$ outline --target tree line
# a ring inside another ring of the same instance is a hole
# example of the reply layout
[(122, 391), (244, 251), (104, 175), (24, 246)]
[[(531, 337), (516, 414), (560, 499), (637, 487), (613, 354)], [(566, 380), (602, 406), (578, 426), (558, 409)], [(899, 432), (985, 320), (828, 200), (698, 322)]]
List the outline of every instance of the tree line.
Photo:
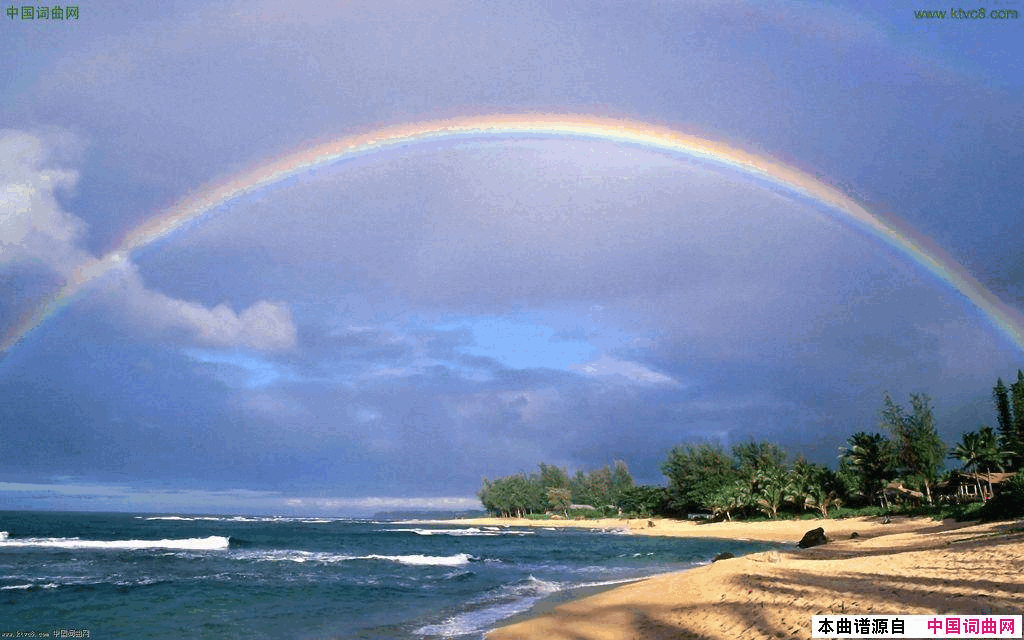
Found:
[[(792, 457), (776, 443), (753, 441), (737, 444), (728, 451), (715, 443), (683, 444), (671, 449), (661, 467), (668, 486), (636, 485), (624, 461), (587, 472), (580, 470), (570, 477), (566, 469), (541, 462), (538, 471), (484, 481), (479, 496), (486, 511), (499, 517), (546, 513), (568, 515), (571, 505), (589, 505), (609, 516), (618, 513), (642, 517), (659, 516), (680, 517), (703, 512), (722, 519), (760, 514), (775, 519), (781, 511), (817, 513), (825, 518), (837, 506), (889, 506), (886, 488), (895, 485), (903, 496), (920, 496), (921, 502), (934, 503), (933, 491), (947, 458), (956, 459), (967, 472), (1016, 471), (1024, 467), (1024, 371), (1017, 371), (1017, 380), (1007, 387), (1000, 378), (993, 389), (998, 432), (987, 426), (964, 433), (953, 448), (943, 443), (936, 429), (931, 398), (925, 394), (910, 394), (908, 407), (884, 393), (879, 422), (880, 431), (853, 433), (839, 451), (838, 471), (806, 460), (803, 456)], [(1010, 488), (1024, 505), (1024, 474), (1018, 474)]]
[(516, 516), (521, 517), (531, 513), (560, 512), (566, 516), (573, 504), (588, 506), (600, 511), (611, 508), (617, 511), (619, 502), (626, 491), (634, 486), (634, 481), (625, 462), (618, 460), (611, 466), (605, 466), (586, 473), (580, 469), (571, 478), (566, 469), (540, 462), (538, 471), (530, 474), (522, 473), (493, 480), (484, 479), (482, 488), (478, 494), (485, 509), (491, 514), (504, 517)]

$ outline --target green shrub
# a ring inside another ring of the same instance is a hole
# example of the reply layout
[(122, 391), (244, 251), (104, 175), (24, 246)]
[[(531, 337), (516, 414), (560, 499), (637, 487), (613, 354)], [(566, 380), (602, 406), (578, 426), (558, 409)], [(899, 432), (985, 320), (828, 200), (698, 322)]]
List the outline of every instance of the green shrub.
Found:
[(995, 497), (987, 502), (979, 511), (983, 520), (1004, 520), (1024, 516), (1024, 473), (1018, 473), (1006, 483)]
[(982, 519), (984, 510), (986, 506), (983, 502), (974, 502), (961, 505), (957, 505), (953, 506), (948, 517), (954, 518), (958, 521), (974, 521)]
[(603, 517), (601, 510), (591, 509), (572, 509), (568, 511), (568, 519), (574, 519), (578, 517), (581, 517), (585, 519), (598, 519)]
[(890, 511), (882, 507), (874, 506), (866, 506), (864, 507), (851, 508), (849, 507), (841, 507), (830, 513), (831, 517), (836, 519), (856, 517), (872, 517), (888, 515)]
[(945, 515), (952, 512), (954, 508), (947, 506), (931, 505), (923, 504), (922, 505), (904, 506), (898, 506), (894, 508), (893, 513), (911, 517), (931, 517), (937, 519), (942, 519), (946, 517), (953, 517), (950, 515)]

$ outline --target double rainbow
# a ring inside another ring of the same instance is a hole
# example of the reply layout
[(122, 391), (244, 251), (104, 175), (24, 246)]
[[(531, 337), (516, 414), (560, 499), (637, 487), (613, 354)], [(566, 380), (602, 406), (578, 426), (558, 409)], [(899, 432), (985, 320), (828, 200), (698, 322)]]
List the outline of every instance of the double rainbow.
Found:
[(698, 159), (717, 166), (729, 167), (814, 200), (838, 211), (851, 225), (895, 248), (963, 294), (1023, 351), (1024, 347), (1024, 316), (1001, 301), (947, 254), (926, 238), (896, 221), (885, 221), (842, 192), (791, 166), (717, 142), (663, 127), (633, 120), (605, 117), (539, 114), (460, 117), (387, 127), (313, 146), (261, 164), (220, 184), (211, 186), (185, 199), (152, 220), (128, 232), (118, 246), (103, 257), (81, 266), (52, 300), (11, 332), (0, 346), (5, 351), (82, 293), (89, 282), (127, 259), (132, 252), (184, 228), (231, 201), (310, 170), (359, 157), (427, 142), (463, 139), (473, 140), (529, 136), (606, 141)]

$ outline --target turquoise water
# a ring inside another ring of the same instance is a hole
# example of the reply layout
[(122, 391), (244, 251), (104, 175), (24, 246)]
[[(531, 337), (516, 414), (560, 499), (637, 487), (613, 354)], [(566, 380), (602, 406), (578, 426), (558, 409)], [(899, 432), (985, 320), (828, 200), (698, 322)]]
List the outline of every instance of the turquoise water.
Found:
[(509, 527), (486, 528), (322, 518), (35, 512), (0, 512), (0, 551), (0, 634), (88, 629), (91, 638), (211, 638), (478, 639), (510, 617), (527, 611), (541, 600), (578, 589), (624, 582), (706, 563), (721, 550), (741, 554), (767, 549), (771, 545), (739, 541), (641, 537), (610, 531), (528, 529)]

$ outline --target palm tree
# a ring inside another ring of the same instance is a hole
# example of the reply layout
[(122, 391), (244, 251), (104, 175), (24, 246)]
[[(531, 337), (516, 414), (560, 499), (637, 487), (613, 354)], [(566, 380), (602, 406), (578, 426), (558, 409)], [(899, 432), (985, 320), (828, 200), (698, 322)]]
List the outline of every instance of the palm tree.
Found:
[(815, 507), (819, 512), (822, 518), (828, 518), (829, 510), (833, 507), (841, 506), (842, 502), (834, 490), (830, 490), (820, 485), (811, 485), (808, 492), (806, 505)]
[(795, 460), (789, 473), (790, 477), (787, 494), (785, 500), (800, 509), (807, 509), (813, 507), (813, 499), (811, 495), (811, 488), (815, 483), (815, 468), (801, 456)]
[(750, 493), (750, 484), (743, 480), (736, 480), (721, 486), (712, 498), (712, 512), (715, 517), (723, 515), (731, 522), (731, 512), (748, 506), (754, 501)]
[(789, 493), (787, 500), (802, 509), (816, 509), (823, 518), (827, 518), (829, 509), (842, 504), (837, 492), (838, 480), (835, 473), (822, 465), (810, 463), (799, 457), (795, 462), (790, 472)]
[(963, 472), (974, 472), (979, 497), (983, 494), (978, 474), (982, 468), (990, 469), (994, 467), (1002, 471), (1005, 462), (1010, 453), (1001, 449), (997, 438), (991, 427), (983, 426), (977, 431), (970, 431), (962, 434), (961, 441), (950, 450), (949, 457), (960, 460)]
[(789, 472), (783, 467), (757, 471), (754, 476), (758, 494), (755, 499), (755, 504), (757, 508), (765, 513), (772, 519), (776, 519), (778, 515), (778, 510), (791, 491), (791, 480)]
[(851, 435), (848, 439), (849, 448), (844, 448), (842, 456), (849, 467), (855, 471), (860, 483), (865, 498), (870, 503), (875, 495), (884, 487), (887, 480), (894, 471), (892, 463), (893, 457), (891, 449), (892, 445), (885, 437), (877, 433), (869, 434), (865, 432), (859, 432)]
[(981, 443), (981, 456), (978, 461), (979, 469), (983, 467), (987, 469), (997, 468), (1000, 472), (1005, 471), (1005, 467), (1011, 457), (1016, 454), (1012, 451), (1007, 451), (1000, 446), (1000, 440), (991, 427), (986, 426), (982, 426), (978, 432)]

